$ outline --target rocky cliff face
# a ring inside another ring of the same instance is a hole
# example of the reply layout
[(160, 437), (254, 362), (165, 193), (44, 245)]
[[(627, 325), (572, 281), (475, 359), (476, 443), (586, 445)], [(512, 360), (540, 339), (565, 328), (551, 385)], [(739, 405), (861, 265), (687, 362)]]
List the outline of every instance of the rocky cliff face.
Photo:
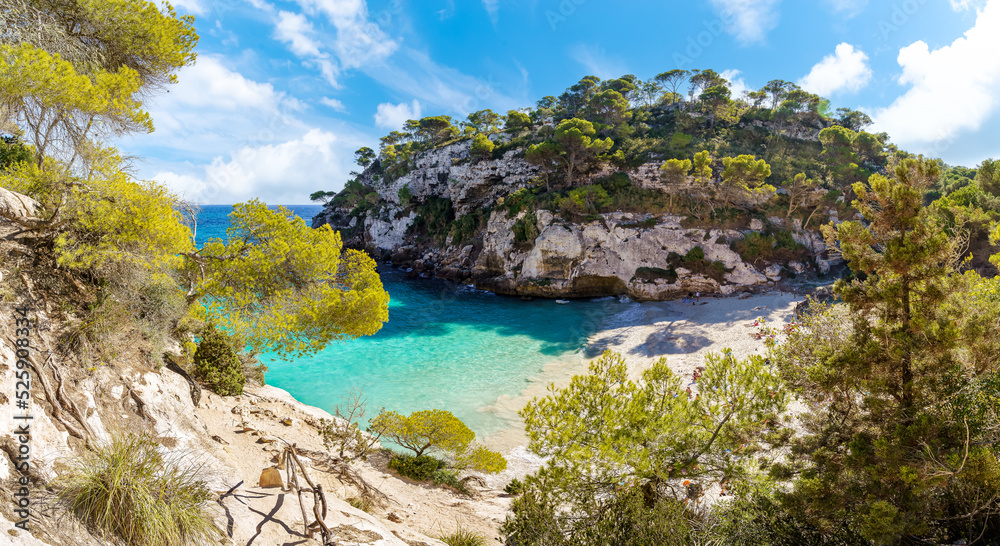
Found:
[[(526, 221), (526, 211), (510, 216), (499, 204), (512, 193), (531, 184), (540, 173), (523, 159), (523, 150), (510, 150), (501, 159), (471, 160), (468, 141), (431, 150), (418, 158), (414, 169), (397, 180), (383, 181), (376, 173), (378, 167), (369, 169), (358, 179), (378, 192), (382, 207), (361, 217), (351, 217), (349, 209), (330, 206), (314, 219), (314, 226), (327, 224), (347, 234), (347, 244), (366, 249), (378, 258), (420, 274), (467, 282), (501, 294), (558, 298), (624, 295), (640, 300), (663, 300), (681, 297), (690, 292), (722, 294), (765, 288), (791, 275), (813, 272), (826, 273), (838, 262), (824, 259), (825, 245), (817, 232), (803, 231), (798, 222), (786, 226), (783, 219), (771, 218), (769, 222), (792, 232), (794, 238), (805, 246), (810, 257), (804, 261), (777, 264), (747, 263), (730, 247), (731, 243), (766, 226), (761, 220), (753, 220), (744, 230), (686, 229), (680, 216), (621, 213), (602, 214), (583, 222), (567, 221), (555, 211), (535, 211), (537, 237), (530, 241), (515, 241), (514, 224)], [(487, 224), (465, 241), (457, 244), (450, 235), (441, 245), (417, 237), (411, 232), (418, 212), (402, 205), (397, 195), (405, 185), (417, 203), (433, 197), (450, 200), (457, 219), (478, 209), (493, 208)], [(634, 185), (678, 193), (696, 193), (690, 182), (665, 189), (659, 177), (660, 162), (650, 162), (628, 174)], [(705, 261), (686, 264), (677, 259), (698, 248)], [(589, 174), (590, 179), (612, 173), (607, 168)]]

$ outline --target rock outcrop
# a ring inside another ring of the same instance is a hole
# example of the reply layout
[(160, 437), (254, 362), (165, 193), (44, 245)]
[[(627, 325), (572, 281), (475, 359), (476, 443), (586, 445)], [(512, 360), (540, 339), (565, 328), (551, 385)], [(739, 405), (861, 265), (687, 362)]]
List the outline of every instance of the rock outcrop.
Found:
[[(345, 233), (348, 242), (400, 267), (413, 268), (412, 274), (433, 273), (442, 278), (470, 282), (478, 288), (503, 294), (557, 298), (624, 295), (641, 300), (673, 299), (694, 292), (726, 294), (764, 288), (792, 275), (827, 272), (838, 263), (824, 254), (825, 245), (820, 234), (803, 230), (797, 225), (783, 226), (783, 218), (751, 219), (744, 229), (691, 229), (681, 226), (685, 219), (679, 216), (620, 213), (597, 214), (582, 222), (567, 220), (554, 211), (537, 210), (534, 240), (517, 242), (514, 233), (516, 223), (525, 221), (525, 211), (509, 216), (502, 204), (513, 193), (537, 182), (538, 170), (523, 159), (523, 150), (507, 150), (500, 159), (472, 159), (468, 142), (459, 142), (425, 152), (416, 159), (414, 168), (396, 180), (383, 180), (379, 163), (363, 172), (358, 180), (377, 191), (381, 206), (359, 218), (351, 216), (351, 210), (330, 206), (314, 218), (314, 226), (329, 224)], [(416, 204), (435, 198), (449, 200), (456, 219), (479, 210), (492, 209), (488, 222), (464, 241), (454, 241), (450, 235), (442, 244), (412, 234), (418, 211), (400, 202), (399, 193), (405, 186)], [(796, 241), (806, 246), (808, 257), (795, 264), (745, 263), (730, 245), (750, 232), (765, 230), (769, 224), (791, 230)], [(660, 162), (650, 162), (628, 173), (634, 186), (700, 196), (691, 179), (666, 189), (659, 177)], [(718, 262), (712, 274), (671, 262), (671, 255), (683, 256), (699, 247), (708, 263)], [(607, 167), (584, 176), (592, 179), (613, 174)]]

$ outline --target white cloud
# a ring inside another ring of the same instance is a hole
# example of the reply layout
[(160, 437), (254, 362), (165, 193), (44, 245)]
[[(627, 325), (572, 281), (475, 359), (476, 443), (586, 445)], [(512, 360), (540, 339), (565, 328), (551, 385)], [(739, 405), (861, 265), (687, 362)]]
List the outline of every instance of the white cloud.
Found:
[(385, 59), (394, 53), (398, 47), (397, 43), (386, 35), (379, 26), (370, 20), (366, 2), (362, 0), (297, 0), (305, 12), (311, 15), (321, 13), (331, 22), (336, 30), (336, 35), (332, 40), (332, 48), (336, 55), (341, 69), (356, 68)]
[(918, 41), (900, 50), (898, 61), (903, 70), (898, 83), (911, 88), (889, 106), (876, 111), (873, 116), (877, 130), (888, 132), (899, 145), (945, 144), (963, 131), (976, 130), (996, 111), (1000, 86), (1000, 57), (996, 53), (1000, 48), (1000, 0), (990, 0), (978, 14), (975, 26), (951, 44), (932, 51), (924, 41)]
[(826, 0), (826, 3), (832, 7), (835, 11), (844, 15), (849, 18), (860, 14), (868, 6), (869, 0)]
[(342, 138), (328, 131), (313, 129), (297, 138), (277, 144), (258, 146), (244, 146), (225, 159), (221, 156), (215, 158), (211, 163), (184, 173), (166, 170), (157, 173), (152, 178), (163, 183), (184, 199), (201, 204), (230, 204), (258, 198), (270, 204), (307, 204), (309, 194), (319, 189), (339, 190), (349, 175), (353, 160), (352, 152), (359, 144), (358, 140)]
[(271, 112), (284, 105), (296, 109), (301, 106), (296, 99), (289, 97), (278, 91), (269, 83), (259, 83), (246, 78), (241, 74), (231, 70), (224, 65), (221, 57), (209, 55), (199, 55), (196, 64), (182, 69), (178, 76), (179, 83), (170, 87), (168, 94), (162, 95), (156, 100), (156, 105), (161, 108), (182, 110), (188, 108), (207, 108), (231, 111), (253, 110)]
[(282, 42), (287, 43), (294, 54), (301, 57), (311, 56), (324, 57), (320, 52), (320, 44), (311, 37), (315, 34), (314, 26), (302, 15), (280, 10), (276, 26), (275, 37)]
[(173, 7), (191, 14), (202, 16), (207, 14), (208, 10), (202, 0), (174, 0)]
[(602, 79), (611, 79), (619, 77), (626, 74), (627, 70), (622, 62), (608, 57), (603, 49), (598, 46), (591, 47), (580, 43), (579, 45), (572, 47), (569, 51), (570, 56), (587, 70), (588, 74), (596, 76)]
[(777, 6), (781, 0), (711, 0), (711, 4), (715, 7), (728, 33), (733, 34), (743, 45), (747, 45), (763, 42), (768, 32), (777, 26), (778, 18)]
[(953, 10), (958, 11), (962, 11), (967, 10), (973, 7), (977, 7), (982, 4), (982, 0), (949, 0), (951, 6)]
[(730, 83), (731, 96), (734, 100), (743, 97), (744, 93), (751, 90), (740, 76), (741, 71), (733, 69), (723, 71), (720, 75)]
[(343, 112), (346, 111), (346, 107), (340, 100), (332, 98), (326, 97), (320, 98), (320, 103), (334, 110)]
[(227, 67), (221, 58), (213, 55), (200, 55), (196, 63), (179, 71), (179, 83), (170, 86), (168, 92), (150, 99), (150, 112), (157, 130), (150, 135), (126, 139), (123, 143), (128, 152), (141, 156), (158, 158), (171, 157), (178, 161), (207, 162), (212, 158), (249, 143), (262, 144), (290, 139), (309, 128), (296, 117), (306, 106), (298, 100), (274, 88), (271, 84), (256, 82)]
[(487, 12), (493, 24), (497, 26), (499, 14), (499, 0), (482, 0), (483, 7)]
[(502, 93), (492, 74), (488, 74), (481, 78), (473, 77), (455, 69), (437, 64), (424, 52), (403, 48), (397, 58), (365, 67), (364, 72), (385, 88), (395, 91), (400, 95), (416, 98), (429, 110), (432, 106), (441, 113), (449, 113), (463, 115), (488, 107), (501, 112), (521, 107), (527, 102), (527, 98), (515, 99)]
[(823, 60), (814, 66), (808, 75), (802, 78), (798, 83), (803, 89), (824, 97), (828, 97), (832, 94), (843, 90), (855, 92), (865, 88), (871, 80), (873, 73), (868, 64), (869, 57), (862, 51), (847, 43), (840, 43), (835, 50), (835, 54), (826, 56)]
[(412, 104), (402, 103), (398, 104), (386, 103), (382, 103), (377, 106), (377, 111), (374, 117), (375, 122), (378, 127), (393, 130), (397, 130), (401, 129), (405, 121), (412, 119), (419, 119), (421, 114), (421, 104), (415, 99)]

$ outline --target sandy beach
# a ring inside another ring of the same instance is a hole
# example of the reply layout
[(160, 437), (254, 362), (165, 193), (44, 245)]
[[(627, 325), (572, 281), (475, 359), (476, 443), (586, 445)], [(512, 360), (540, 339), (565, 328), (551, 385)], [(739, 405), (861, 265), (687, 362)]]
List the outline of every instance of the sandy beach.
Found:
[[(794, 321), (794, 307), (803, 301), (802, 293), (774, 292), (745, 297), (703, 297), (695, 304), (685, 301), (633, 303), (624, 311), (610, 317), (600, 331), (589, 337), (585, 348), (579, 352), (551, 362), (521, 395), (514, 397), (501, 397), (496, 404), (484, 409), (521, 424), (517, 412), (532, 398), (546, 396), (550, 385), (560, 388), (568, 385), (574, 375), (586, 373), (589, 363), (608, 350), (622, 354), (629, 366), (630, 375), (637, 377), (661, 357), (665, 357), (671, 370), (689, 380), (696, 367), (704, 365), (705, 354), (731, 349), (736, 358), (744, 358), (753, 354), (763, 354), (766, 350), (765, 339), (754, 339), (760, 328), (753, 323), (761, 318), (780, 331), (784, 325)], [(484, 441), (488, 446), (504, 453), (510, 463), (507, 472), (487, 478), (491, 486), (502, 488), (510, 479), (534, 473), (544, 462), (526, 449), (527, 439), (522, 425), (487, 436)]]

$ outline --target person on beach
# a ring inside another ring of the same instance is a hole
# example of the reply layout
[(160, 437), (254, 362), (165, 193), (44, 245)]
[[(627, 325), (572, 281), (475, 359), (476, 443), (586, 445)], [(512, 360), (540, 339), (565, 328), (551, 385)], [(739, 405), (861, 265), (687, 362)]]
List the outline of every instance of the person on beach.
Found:
[(696, 292), (695, 297), (695, 301), (696, 303), (699, 302), (700, 296), (700, 292)]

